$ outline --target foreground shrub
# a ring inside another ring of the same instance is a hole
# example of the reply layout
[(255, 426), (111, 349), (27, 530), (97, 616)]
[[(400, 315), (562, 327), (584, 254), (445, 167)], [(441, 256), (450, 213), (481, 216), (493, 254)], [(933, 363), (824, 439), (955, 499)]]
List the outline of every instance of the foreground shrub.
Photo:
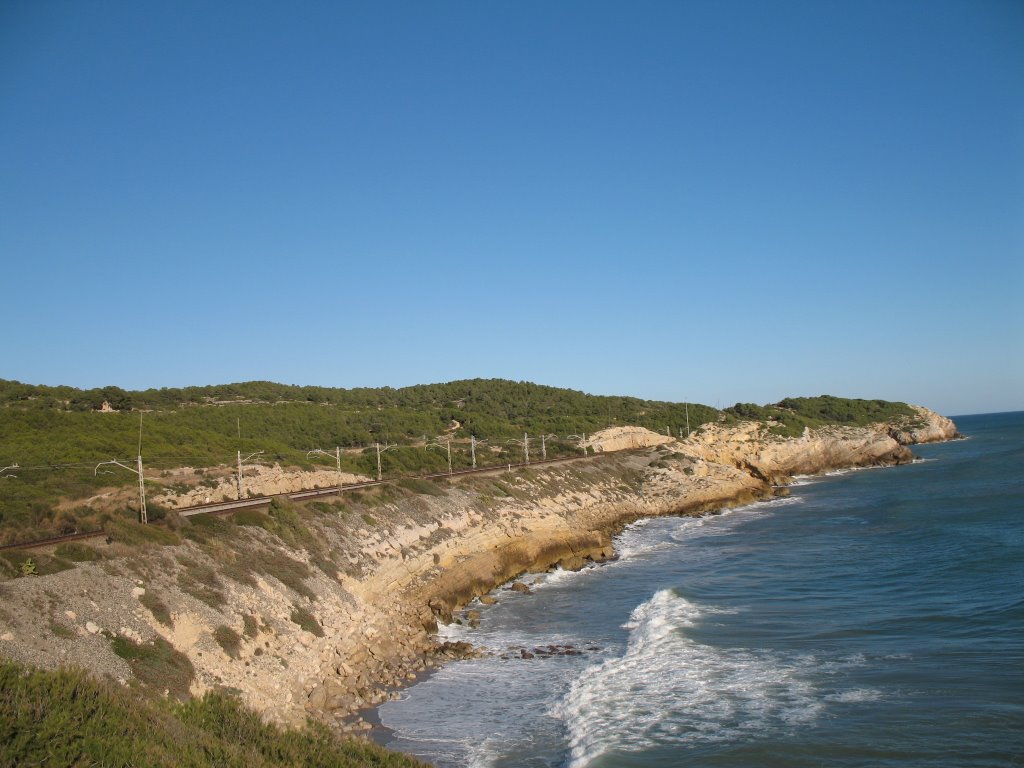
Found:
[(319, 725), (289, 732), (261, 722), (258, 716), (224, 693), (212, 693), (184, 704), (143, 698), (136, 692), (99, 682), (80, 671), (31, 671), (9, 663), (0, 663), (0, 765), (47, 765), (187, 767), (194, 768), (260, 768), (306, 766), (317, 768), (415, 768), (424, 764), (365, 742), (341, 740)]

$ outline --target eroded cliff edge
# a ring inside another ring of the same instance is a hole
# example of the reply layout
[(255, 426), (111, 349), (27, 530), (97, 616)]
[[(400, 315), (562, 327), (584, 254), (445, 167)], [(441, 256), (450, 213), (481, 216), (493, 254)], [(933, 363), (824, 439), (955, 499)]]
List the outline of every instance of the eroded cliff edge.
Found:
[(826, 427), (790, 439), (773, 435), (769, 424), (707, 425), (684, 442), (639, 432), (595, 457), (542, 468), (490, 473), (441, 483), (416, 482), (366, 493), (343, 502), (274, 509), (263, 520), (255, 513), (224, 519), (176, 521), (177, 532), (140, 547), (117, 541), (93, 546), (103, 560), (45, 577), (21, 578), (0, 584), (0, 654), (43, 667), (78, 665), (128, 684), (140, 684), (166, 695), (224, 687), (270, 719), (297, 724), (309, 714), (352, 728), (352, 712), (380, 702), (393, 688), (454, 651), (438, 647), (431, 631), (455, 610), (524, 571), (579, 567), (587, 561), (613, 558), (612, 535), (636, 518), (672, 514), (697, 514), (770, 496), (794, 476), (848, 467), (900, 464), (912, 460), (909, 444), (954, 438), (954, 422), (920, 407), (917, 421), (860, 428)]

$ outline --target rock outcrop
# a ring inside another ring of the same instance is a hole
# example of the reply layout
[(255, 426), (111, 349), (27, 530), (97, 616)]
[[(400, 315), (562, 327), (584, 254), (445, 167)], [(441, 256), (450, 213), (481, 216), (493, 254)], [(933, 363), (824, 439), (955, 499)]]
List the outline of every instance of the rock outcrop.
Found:
[[(438, 622), (451, 621), (470, 601), (526, 572), (578, 567), (614, 557), (612, 536), (635, 518), (672, 514), (697, 514), (770, 496), (795, 475), (846, 467), (903, 463), (912, 458), (906, 444), (955, 437), (955, 424), (922, 408), (918, 424), (819, 429), (789, 440), (774, 436), (761, 424), (709, 425), (683, 442), (641, 430), (601, 437), (602, 455), (538, 468), (487, 473), (454, 480), (435, 494), (407, 494), (349, 501), (336, 515), (309, 512), (303, 518), (320, 549), (303, 548), (301, 537), (276, 536), (261, 528), (230, 527), (230, 540), (197, 533), (179, 545), (159, 547), (140, 554), (116, 544), (93, 544), (108, 559), (49, 576), (0, 583), (0, 654), (44, 667), (77, 664), (126, 682), (134, 676), (132, 665), (112, 651), (113, 637), (140, 644), (162, 639), (192, 667), (192, 694), (216, 687), (230, 688), (270, 720), (295, 724), (311, 714), (350, 730), (369, 728), (352, 713), (380, 702), (436, 662), (473, 655), (475, 649), (443, 647), (431, 636)], [(611, 453), (636, 438), (646, 447)]]

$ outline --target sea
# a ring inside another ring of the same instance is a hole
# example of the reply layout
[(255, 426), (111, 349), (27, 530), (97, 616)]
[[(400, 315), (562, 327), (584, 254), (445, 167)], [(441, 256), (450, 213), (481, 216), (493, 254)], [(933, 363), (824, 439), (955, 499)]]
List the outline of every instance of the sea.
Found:
[(383, 744), (445, 768), (666, 768), (670, 766), (986, 766), (1024, 766), (1024, 412), (959, 417), (956, 424), (967, 439), (913, 447), (920, 460), (910, 465), (842, 472), (798, 479), (790, 496), (702, 517), (656, 518), (631, 524), (617, 539), (618, 560), (575, 572), (554, 572), (535, 578), (530, 595), (499, 588), (494, 606), (473, 605), (481, 614), (479, 628), (451, 624), (441, 635), (487, 647), (492, 655), (444, 667), (378, 709)]

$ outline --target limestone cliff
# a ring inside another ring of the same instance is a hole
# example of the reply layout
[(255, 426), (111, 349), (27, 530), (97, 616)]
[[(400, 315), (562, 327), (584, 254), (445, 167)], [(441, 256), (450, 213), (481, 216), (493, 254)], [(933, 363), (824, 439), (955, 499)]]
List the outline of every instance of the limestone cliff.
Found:
[[(42, 578), (21, 578), (0, 584), (0, 654), (40, 666), (79, 665), (128, 683), (139, 677), (140, 669), (112, 650), (117, 637), (146, 646), (161, 638), (190, 668), (191, 693), (225, 686), (273, 721), (301, 722), (308, 713), (353, 728), (352, 711), (380, 702), (394, 688), (431, 664), (466, 650), (439, 647), (431, 634), (438, 620), (447, 620), (467, 602), (525, 571), (577, 567), (614, 556), (611, 537), (627, 523), (645, 515), (696, 514), (769, 496), (793, 476), (837, 468), (904, 463), (912, 458), (906, 444), (955, 437), (955, 424), (923, 408), (916, 423), (853, 428), (828, 427), (788, 439), (775, 436), (762, 424), (709, 425), (683, 442), (650, 433), (606, 436), (601, 455), (544, 467), (481, 474), (445, 482), (395, 484), (341, 499), (328, 512), (300, 507), (283, 509), (264, 518), (240, 512), (233, 522), (198, 517), (176, 522), (177, 537), (141, 552), (120, 542), (92, 544), (104, 560)], [(648, 446), (614, 453), (618, 444)]]

